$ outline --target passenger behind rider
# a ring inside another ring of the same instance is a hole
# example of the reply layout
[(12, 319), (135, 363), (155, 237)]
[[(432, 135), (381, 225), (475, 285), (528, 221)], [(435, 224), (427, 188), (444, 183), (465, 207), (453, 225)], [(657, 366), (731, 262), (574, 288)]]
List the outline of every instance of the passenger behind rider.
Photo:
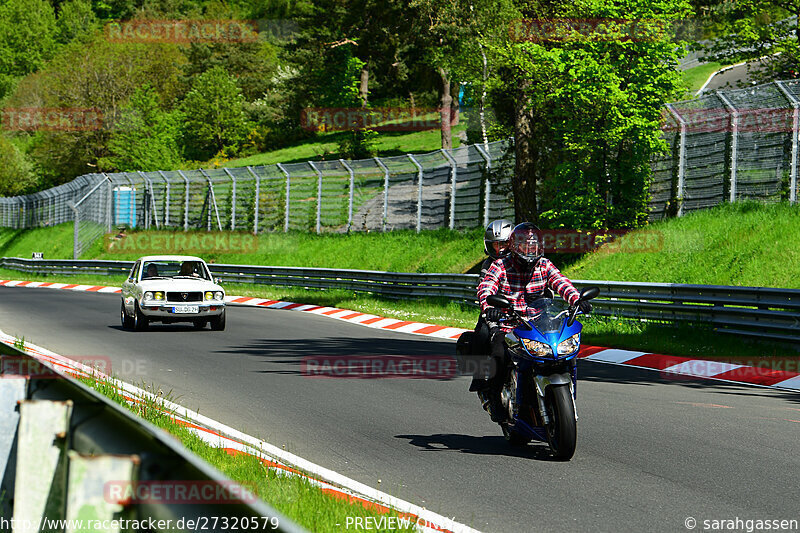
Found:
[[(543, 240), (539, 228), (528, 222), (517, 225), (512, 231), (509, 255), (493, 262), (479, 284), (477, 293), (483, 317), (489, 326), (491, 353), (495, 370), (491, 378), (485, 381), (479, 395), (485, 400), (493, 422), (502, 422), (505, 418), (505, 413), (500, 400), (500, 394), (508, 361), (504, 343), (504, 333), (514, 328), (499, 322), (509, 315), (503, 310), (489, 306), (486, 300), (489, 295), (498, 294), (506, 296), (516, 311), (525, 314), (528, 304), (539, 298), (546, 297), (546, 289), (552, 289), (571, 305), (576, 305), (580, 295), (573, 285), (544, 254)], [(591, 312), (591, 304), (587, 301), (579, 304), (579, 309), (584, 313)]]

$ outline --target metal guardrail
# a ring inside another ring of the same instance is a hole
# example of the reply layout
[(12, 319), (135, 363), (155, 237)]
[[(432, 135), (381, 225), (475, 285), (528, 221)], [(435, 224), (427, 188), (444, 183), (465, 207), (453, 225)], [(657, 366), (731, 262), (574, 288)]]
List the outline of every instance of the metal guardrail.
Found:
[[(800, 290), (772, 288), (577, 280), (573, 280), (577, 288), (593, 285), (601, 287), (601, 296), (593, 302), (597, 315), (680, 323), (704, 323), (727, 333), (795, 342), (800, 340)], [(313, 268), (210, 264), (211, 272), (225, 283), (244, 283), (322, 289), (340, 289), (372, 293), (391, 298), (438, 297), (474, 304), (478, 276), (473, 274), (428, 274)], [(86, 274), (115, 275), (126, 274), (133, 265), (131, 261), (44, 260), (0, 258), (0, 267), (35, 274)]]
[[(78, 381), (43, 369), (37, 360), (13, 347), (0, 343), (0, 495), (0, 516), (10, 524), (12, 516), (16, 520), (14, 531), (128, 531), (120, 522), (156, 525), (138, 529), (162, 531), (193, 531), (205, 520), (210, 531), (224, 531), (223, 522), (213, 523), (213, 517), (227, 517), (240, 523), (257, 524), (253, 529), (296, 533), (305, 531), (271, 507), (235, 488), (234, 483), (188, 450), (175, 439)], [(192, 487), (206, 497), (201, 504), (179, 497), (181, 485), (185, 494), (192, 494)], [(147, 487), (145, 500), (118, 501), (116, 494), (142, 494), (141, 487)], [(57, 520), (82, 520), (83, 528), (75, 522), (55, 526)], [(88, 520), (104, 523), (102, 528), (87, 527)]]

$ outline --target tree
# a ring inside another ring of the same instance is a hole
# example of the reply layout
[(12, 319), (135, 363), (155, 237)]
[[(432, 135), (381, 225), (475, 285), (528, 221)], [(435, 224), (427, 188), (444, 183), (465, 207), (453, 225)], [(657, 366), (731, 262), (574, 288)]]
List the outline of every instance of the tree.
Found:
[(4, 136), (0, 136), (0, 197), (9, 196), (13, 196), (24, 193), (35, 184), (35, 178), (32, 170), (32, 166), (23, 153)]
[(166, 112), (160, 108), (156, 91), (149, 85), (143, 85), (133, 94), (128, 104), (123, 107), (118, 127), (114, 131), (108, 145), (110, 155), (100, 160), (99, 165), (104, 171), (129, 171), (138, 170), (145, 171), (166, 170), (178, 167), (182, 161), (179, 146), (181, 115), (178, 111)]
[(214, 67), (197, 77), (191, 89), (182, 103), (181, 108), (185, 116), (184, 130), (185, 150), (192, 159), (206, 160), (223, 150), (229, 155), (237, 152), (247, 136), (247, 124), (244, 108), (244, 98), (234, 79), (220, 67)]
[(47, 0), (8, 0), (0, 5), (0, 52), (0, 98), (9, 93), (17, 79), (41, 68), (53, 55), (56, 49), (56, 23), (54, 10)]
[(57, 28), (56, 37), (58, 42), (64, 44), (74, 41), (87, 41), (98, 28), (98, 20), (92, 9), (91, 3), (87, 0), (69, 0), (60, 5), (58, 17), (56, 23)]

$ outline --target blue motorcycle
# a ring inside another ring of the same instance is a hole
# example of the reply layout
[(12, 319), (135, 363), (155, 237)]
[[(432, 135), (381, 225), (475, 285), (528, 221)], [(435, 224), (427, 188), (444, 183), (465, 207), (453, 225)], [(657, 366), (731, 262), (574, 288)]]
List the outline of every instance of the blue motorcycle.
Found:
[[(526, 317), (516, 311), (506, 297), (501, 295), (490, 295), (486, 300), (490, 306), (507, 310), (509, 317), (502, 322), (517, 326), (505, 335), (505, 343), (510, 360), (501, 391), (501, 402), (507, 413), (507, 420), (500, 423), (505, 439), (515, 445), (526, 445), (532, 440), (547, 442), (556, 460), (568, 461), (574, 456), (577, 434), (577, 417), (575, 405), (577, 382), (576, 358), (579, 350), (582, 325), (575, 320), (579, 311), (577, 305), (568, 308), (564, 302), (542, 297), (529, 303)], [(598, 287), (587, 287), (581, 291), (579, 302), (595, 298), (599, 293)]]

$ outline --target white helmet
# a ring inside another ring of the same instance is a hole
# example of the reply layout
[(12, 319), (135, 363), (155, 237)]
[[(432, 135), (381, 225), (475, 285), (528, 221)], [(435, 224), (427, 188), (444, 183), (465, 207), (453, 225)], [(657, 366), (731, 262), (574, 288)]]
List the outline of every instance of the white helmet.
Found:
[(491, 222), (487, 227), (484, 235), (485, 253), (494, 259), (497, 259), (505, 256), (509, 250), (511, 235), (515, 225), (509, 220), (502, 219)]

